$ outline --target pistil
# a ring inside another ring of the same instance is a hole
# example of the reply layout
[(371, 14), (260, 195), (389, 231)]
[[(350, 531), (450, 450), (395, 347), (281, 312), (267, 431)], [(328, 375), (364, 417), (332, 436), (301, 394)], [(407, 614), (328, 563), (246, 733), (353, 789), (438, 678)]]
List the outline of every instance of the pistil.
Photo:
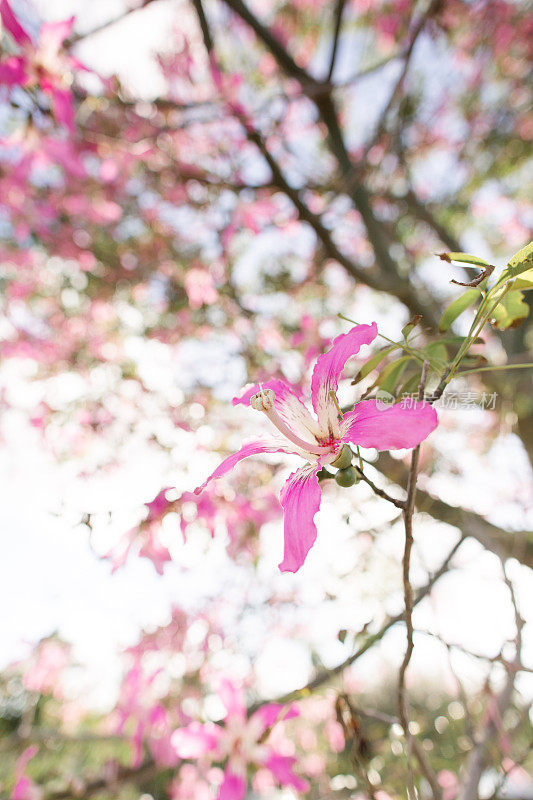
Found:
[(308, 453), (312, 453), (318, 455), (323, 455), (328, 452), (331, 448), (310, 443), (305, 441), (295, 434), (281, 418), (274, 407), (275, 393), (270, 389), (260, 389), (262, 390), (258, 393), (250, 398), (250, 405), (256, 410), (262, 411), (280, 432), (289, 440)]

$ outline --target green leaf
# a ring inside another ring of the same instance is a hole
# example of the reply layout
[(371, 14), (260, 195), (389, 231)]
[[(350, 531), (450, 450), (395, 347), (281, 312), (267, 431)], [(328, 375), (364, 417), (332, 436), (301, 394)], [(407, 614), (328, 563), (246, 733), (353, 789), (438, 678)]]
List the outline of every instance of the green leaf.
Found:
[(437, 254), (440, 259), (449, 263), (453, 261), (460, 263), (464, 263), (483, 268), (491, 266), (488, 262), (476, 256), (467, 253), (459, 252), (445, 252), (443, 253)]
[(421, 370), (419, 370), (407, 380), (402, 387), (399, 393), (399, 397), (402, 397), (406, 395), (413, 395), (418, 389), (420, 383), (421, 375)]
[(469, 289), (450, 303), (444, 311), (441, 318), (439, 326), (439, 330), (443, 332), (447, 331), (458, 316), (475, 303), (480, 296), (479, 290), (474, 288)]
[(374, 370), (388, 354), (397, 348), (397, 344), (396, 345), (388, 346), (379, 351), (364, 364), (359, 372), (352, 381), (352, 385), (356, 384)]
[[(530, 242), (510, 259), (506, 268), (500, 276), (498, 284), (529, 271), (533, 268), (533, 242)], [(517, 285), (516, 288), (521, 288), (523, 287)]]
[(401, 333), (405, 340), (407, 340), (408, 336), (412, 331), (418, 324), (422, 317), (421, 315), (415, 315), (402, 329)]
[(380, 389), (394, 396), (396, 387), (407, 365), (411, 360), (411, 356), (403, 356), (385, 367), (381, 373), (378, 381), (378, 385)]
[(428, 359), (433, 369), (440, 371), (448, 365), (449, 361), (447, 348), (441, 341), (428, 344), (423, 350), (423, 353), (427, 354)]
[(516, 290), (508, 292), (494, 309), (492, 313), (492, 323), (494, 327), (500, 330), (504, 330), (511, 328), (518, 327), (529, 314), (529, 305), (524, 301), (523, 292)]
[(533, 268), (521, 273), (520, 276), (515, 279), (514, 288), (522, 290), (529, 290), (533, 289)]

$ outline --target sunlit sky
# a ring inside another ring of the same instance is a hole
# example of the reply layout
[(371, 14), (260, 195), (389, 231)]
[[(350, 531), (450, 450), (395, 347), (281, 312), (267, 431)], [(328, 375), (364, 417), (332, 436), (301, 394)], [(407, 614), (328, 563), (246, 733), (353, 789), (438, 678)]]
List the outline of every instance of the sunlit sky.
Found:
[[(217, 454), (199, 453), (186, 484), (183, 475), (173, 474), (167, 457), (139, 441), (132, 441), (126, 461), (116, 470), (82, 483), (75, 477), (79, 464), (59, 463), (43, 447), (38, 432), (27, 423), (22, 412), (12, 411), (1, 421), (4, 445), (0, 453), (0, 480), (5, 494), (0, 511), (3, 556), (0, 562), (0, 601), (5, 612), (0, 618), (0, 667), (28, 653), (33, 643), (56, 630), (74, 645), (75, 660), (87, 667), (83, 679), (91, 702), (104, 706), (112, 701), (121, 670), (117, 655), (121, 648), (134, 642), (141, 627), (165, 623), (173, 602), (192, 608), (201, 594), (251, 592), (249, 578), (224, 555), (224, 543), (215, 539), (206, 551), (203, 536), (184, 544), (169, 525), (169, 544), (178, 564), (167, 565), (162, 579), (145, 559), (131, 559), (124, 569), (112, 576), (109, 563), (95, 557), (86, 529), (77, 524), (84, 511), (96, 512), (92, 546), (100, 553), (109, 548), (109, 537), (117, 537), (131, 526), (135, 518), (130, 498), (148, 502), (173, 475), (178, 490), (189, 490), (218, 462)], [(458, 560), (461, 567), (442, 580), (431, 599), (417, 612), (416, 623), (477, 651), (495, 654), (510, 627), (512, 615), (497, 558), (472, 541), (465, 545)], [(325, 663), (334, 664), (346, 654), (334, 637), (340, 620), (320, 604), (321, 594), (339, 565), (355, 561), (347, 526), (340, 521), (346, 500), (333, 491), (317, 518), (319, 537), (304, 568), (295, 576), (276, 571), (282, 545), (280, 524), (269, 524), (262, 535), (264, 557), (253, 589), (259, 599), (269, 586), (297, 585), (313, 614), (313, 636)], [(172, 0), (161, 0), (79, 45), (78, 54), (88, 65), (106, 74), (118, 71), (133, 91), (146, 96), (156, 95), (164, 86), (151, 53), (170, 44), (169, 22), (174, 19)], [(495, 523), (525, 528), (529, 519), (512, 501), (500, 475), (522, 481), (527, 491), (528, 464), (515, 438), (507, 434), (487, 457), (490, 469), (479, 477), (477, 455), (463, 453), (471, 468), (471, 496), (476, 495), (479, 513), (488, 513)], [(312, 670), (308, 654), (302, 644), (270, 639), (257, 664), (261, 688), (269, 695), (303, 684)], [(60, 19), (75, 13), (82, 31), (118, 15), (125, 5), (117, 0), (35, 0), (35, 6), (44, 19)], [(367, 682), (383, 676), (383, 670), (400, 662), (405, 632), (399, 627), (386, 637), (380, 649), (362, 661), (357, 673)], [(454, 541), (454, 530), (427, 523), (420, 549), (429, 568), (437, 566)], [(365, 624), (374, 607), (363, 597), (373, 576), (364, 576), (349, 601), (337, 608), (348, 628)], [(421, 674), (447, 673), (442, 651), (430, 637), (419, 637), (413, 669)], [(463, 447), (465, 431), (484, 424), (480, 414), (448, 411), (444, 448)], [(511, 566), (524, 616), (533, 609), (533, 590), (528, 569), (514, 562)], [(137, 359), (155, 385), (165, 374), (165, 367), (139, 343)], [(10, 373), (7, 365), (2, 373), (22, 407), (30, 385), (24, 374)], [(384, 534), (379, 546), (400, 556), (401, 531), (398, 525)], [(235, 362), (223, 392), (228, 398), (239, 391), (244, 375)], [(438, 487), (451, 503), (466, 490), (451, 481)], [(526, 658), (533, 665), (533, 638), (528, 625), (525, 630)], [(386, 608), (395, 612), (402, 606), (398, 591), (393, 591)], [(476, 671), (472, 662), (459, 659), (463, 675), (475, 677)], [(251, 430), (248, 412), (243, 410), (243, 435)], [(520, 686), (533, 698), (533, 685), (524, 678)], [(108, 509), (116, 512), (110, 527), (106, 515)], [(459, 430), (450, 435), (451, 419)]]

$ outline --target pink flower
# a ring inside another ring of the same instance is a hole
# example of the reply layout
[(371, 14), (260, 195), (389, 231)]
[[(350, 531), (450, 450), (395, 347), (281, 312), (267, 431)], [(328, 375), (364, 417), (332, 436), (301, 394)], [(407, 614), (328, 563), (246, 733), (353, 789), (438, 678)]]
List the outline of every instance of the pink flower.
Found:
[(62, 642), (53, 640), (46, 640), (41, 642), (34, 652), (31, 664), (26, 668), (22, 677), (22, 682), (26, 689), (44, 694), (54, 694), (57, 698), (61, 696), (60, 680), (64, 671), (69, 664), (70, 648)]
[(71, 35), (75, 17), (66, 20), (42, 25), (35, 43), (20, 23), (7, 0), (0, 0), (0, 20), (22, 52), (21, 56), (9, 58), (0, 64), (0, 82), (9, 85), (19, 84), (24, 86), (37, 85), (49, 98), (53, 114), (57, 121), (74, 134), (74, 101), (70, 83), (74, 70), (85, 69), (77, 60), (61, 50), (65, 41)]
[(245, 404), (263, 412), (283, 436), (269, 440), (254, 440), (245, 444), (239, 451), (225, 459), (194, 493), (199, 494), (210, 481), (226, 474), (243, 458), (265, 452), (282, 452), (300, 455), (307, 463), (291, 475), (282, 489), (280, 499), (284, 512), (284, 558), (279, 566), (282, 571), (296, 572), (303, 564), (317, 534), (314, 517), (319, 508), (321, 495), (317, 474), (324, 465), (335, 465), (347, 443), (382, 450), (414, 448), (437, 426), (436, 411), (426, 402), (411, 402), (408, 407), (398, 404), (383, 408), (372, 399), (355, 404), (354, 410), (340, 416), (336, 393), (341, 375), (347, 360), (358, 353), (362, 345), (369, 345), (377, 335), (377, 323), (356, 326), (335, 339), (329, 351), (318, 357), (312, 374), (311, 397), (316, 419), (300, 399), (297, 390), (284, 381), (274, 379), (251, 387), (239, 398), (234, 398), (233, 404)]
[(171, 742), (178, 757), (186, 759), (210, 756), (213, 761), (226, 761), (223, 781), (220, 787), (217, 800), (244, 800), (247, 787), (247, 768), (250, 763), (269, 770), (281, 786), (291, 786), (299, 791), (306, 791), (309, 787), (306, 781), (292, 771), (296, 758), (279, 754), (266, 743), (268, 729), (282, 719), (291, 719), (299, 714), (292, 705), (287, 709), (278, 704), (266, 704), (248, 718), (243, 693), (228, 680), (222, 680), (218, 693), (226, 709), (224, 724), (191, 722), (187, 727), (176, 730), (172, 735)]
[(26, 766), (31, 759), (36, 755), (38, 748), (34, 745), (25, 749), (21, 756), (17, 760), (15, 768), (15, 784), (12, 791), (10, 800), (42, 800), (43, 792), (30, 778), (25, 775)]

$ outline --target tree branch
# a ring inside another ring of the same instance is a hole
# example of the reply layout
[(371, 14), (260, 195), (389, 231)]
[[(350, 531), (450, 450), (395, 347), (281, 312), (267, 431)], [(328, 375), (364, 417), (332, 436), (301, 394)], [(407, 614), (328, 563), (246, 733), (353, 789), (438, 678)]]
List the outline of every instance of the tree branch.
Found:
[[(473, 511), (453, 506), (421, 489), (417, 489), (417, 507), (419, 512), (424, 512), (436, 519), (459, 529), (465, 537), (473, 537), (487, 549), (505, 559), (514, 558), (533, 569), (533, 538), (530, 531), (507, 531), (500, 528)], [(391, 457), (389, 453), (380, 453), (378, 461), (374, 466), (391, 481), (405, 488), (407, 484), (407, 471), (403, 463)]]
[[(256, 145), (272, 172), (272, 183), (280, 189), (292, 202), (298, 212), (299, 218), (310, 225), (323, 245), (328, 256), (342, 265), (353, 278), (379, 291), (385, 290), (405, 304), (414, 313), (427, 314), (427, 309), (406, 282), (397, 279), (394, 283), (387, 281), (375, 271), (364, 270), (342, 253), (335, 243), (328, 229), (324, 226), (320, 217), (312, 212), (301, 199), (300, 192), (289, 184), (278, 164), (270, 153), (261, 134), (245, 114), (244, 109), (234, 104), (228, 104), (235, 118), (239, 120), (246, 134), (247, 139)], [(191, 0), (198, 16), (205, 46), (211, 62), (214, 63), (214, 42), (201, 0)], [(261, 29), (269, 42), (276, 41), (256, 20), (257, 26)], [(241, 0), (231, 0), (231, 4), (242, 7)], [(335, 127), (341, 142), (340, 130)], [(253, 15), (247, 12), (246, 19)], [(369, 213), (373, 216), (368, 205)], [(394, 269), (392, 260), (389, 261)]]
[[(413, 543), (413, 522), (420, 451), (420, 444), (413, 450), (407, 485), (407, 497), (403, 506), (403, 514), (405, 533), (405, 540), (402, 564), (402, 571), (404, 594), (407, 645), (403, 660), (400, 668), (398, 682), (398, 705), (400, 722), (405, 734), (407, 749), (408, 787), (410, 797), (415, 800), (416, 794), (412, 761), (414, 738), (409, 726), (410, 719), (409, 704), (405, 683), (406, 673), (414, 649), (412, 616), (413, 612), (413, 592), (410, 580), (410, 561)], [(424, 360), (418, 392), (418, 400), (423, 401), (429, 363)], [(432, 776), (430, 783), (435, 799), (440, 798), (442, 794), (437, 780), (433, 775), (428, 764), (423, 772)], [(424, 755), (424, 764), (426, 760)]]
[(64, 46), (67, 48), (74, 46), (81, 41), (99, 33), (104, 30), (120, 22), (127, 17), (136, 12), (143, 9), (158, 0), (141, 0), (140, 4), (127, 10), (122, 14), (110, 20), (109, 20), (86, 32), (73, 34), (70, 38), (65, 41)]
[(252, 29), (274, 57), (280, 67), (288, 76), (298, 80), (303, 92), (315, 105), (322, 121), (326, 127), (331, 150), (337, 162), (346, 190), (360, 214), (367, 231), (369, 241), (374, 251), (376, 262), (382, 272), (380, 290), (394, 294), (416, 314), (422, 314), (430, 325), (437, 326), (440, 315), (435, 304), (429, 296), (421, 298), (407, 279), (400, 278), (397, 267), (389, 252), (389, 235), (373, 214), (367, 189), (360, 183), (355, 184), (356, 173), (344, 141), (338, 120), (335, 106), (328, 83), (320, 83), (294, 61), (268, 27), (264, 25), (250, 11), (241, 0), (221, 0), (230, 8)]
[[(248, 710), (249, 716), (266, 702), (274, 702), (284, 704), (303, 698), (329, 681), (340, 674), (359, 659), (395, 625), (404, 620), (404, 610), (400, 613), (388, 616), (383, 624), (377, 632), (368, 636), (364, 642), (356, 651), (335, 667), (319, 671), (312, 680), (303, 687), (283, 695), (273, 700), (263, 701), (253, 704)], [(427, 583), (417, 592), (413, 602), (413, 608), (417, 606), (431, 591), (436, 582), (448, 571), (454, 556), (466, 537), (461, 536), (445, 558), (438, 570), (431, 575)]]
[(342, 17), (345, 5), (345, 0), (337, 0), (335, 12), (335, 21), (331, 55), (329, 68), (326, 80), (329, 84), (331, 82), (335, 66), (341, 29)]

